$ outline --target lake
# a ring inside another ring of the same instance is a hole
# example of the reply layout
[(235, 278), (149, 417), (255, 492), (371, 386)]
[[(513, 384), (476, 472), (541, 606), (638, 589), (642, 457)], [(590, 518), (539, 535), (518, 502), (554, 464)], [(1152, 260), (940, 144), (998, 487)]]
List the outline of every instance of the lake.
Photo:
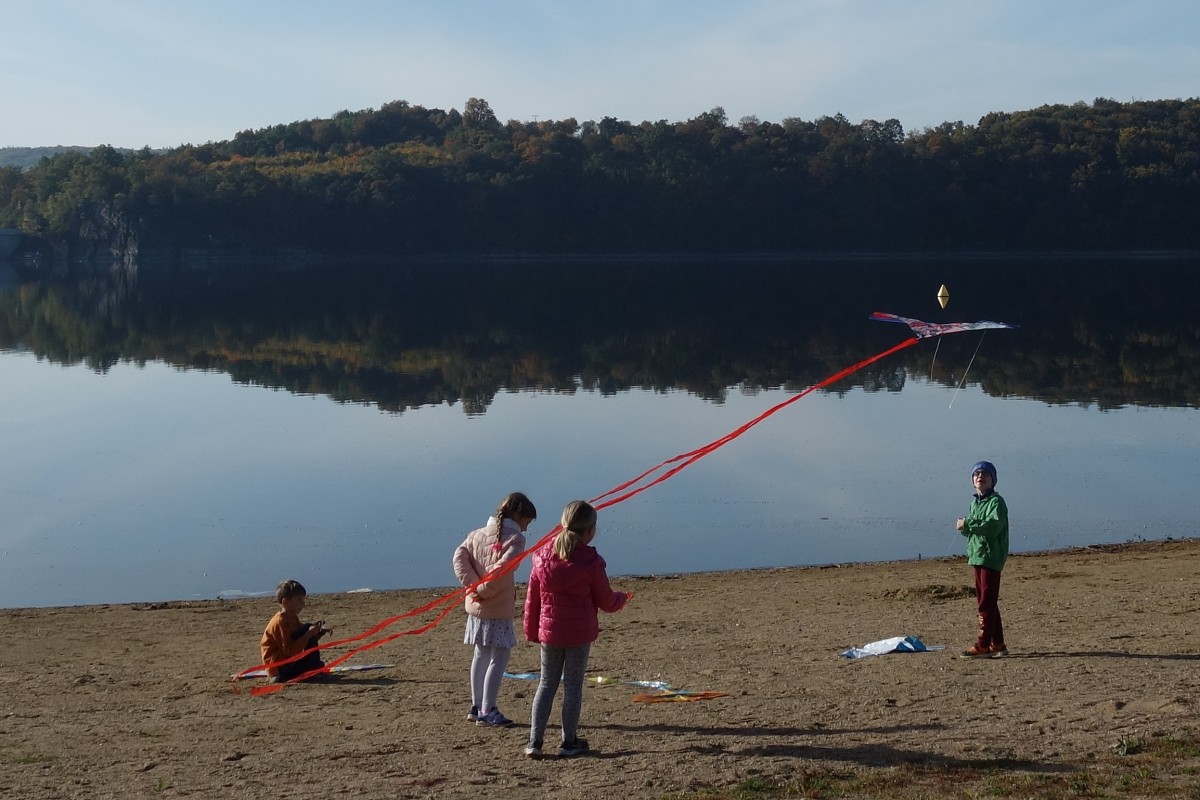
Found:
[[(911, 337), (906, 327), (867, 319), (876, 310), (937, 322), (997, 319), (1020, 327), (927, 339), (801, 398), (672, 478), (602, 512), (596, 544), (615, 576), (938, 557), (963, 553), (953, 522), (970, 503), (969, 467), (983, 457), (995, 462), (1011, 513), (1014, 552), (1200, 534), (1193, 483), (1200, 443), (1200, 266), (1195, 258), (1098, 259), (1075, 257), (1036, 259), (843, 260), (410, 263), (289, 273), (174, 273), (166, 269), (119, 275), (2, 276), (0, 283), (0, 608), (266, 595), (286, 576), (301, 580), (311, 593), (450, 586), (452, 549), (513, 489), (527, 492), (540, 510), (529, 541), (551, 530), (567, 500), (595, 498), (664, 460), (708, 444), (828, 377)], [(934, 297), (943, 283), (951, 294), (944, 311)]]

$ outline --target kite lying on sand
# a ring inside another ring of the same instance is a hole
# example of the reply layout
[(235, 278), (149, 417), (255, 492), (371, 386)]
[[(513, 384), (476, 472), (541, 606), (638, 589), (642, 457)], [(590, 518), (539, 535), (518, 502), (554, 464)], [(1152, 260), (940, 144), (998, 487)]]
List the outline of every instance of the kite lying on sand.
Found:
[(900, 636), (869, 643), (860, 647), (850, 648), (839, 654), (843, 657), (857, 659), (890, 653), (910, 653), (939, 651), (944, 650), (945, 645), (925, 645), (919, 638), (912, 636)]
[(683, 702), (705, 700), (728, 696), (728, 693), (716, 691), (665, 690), (653, 693), (636, 695), (632, 698), (633, 702), (649, 703), (668, 702)]

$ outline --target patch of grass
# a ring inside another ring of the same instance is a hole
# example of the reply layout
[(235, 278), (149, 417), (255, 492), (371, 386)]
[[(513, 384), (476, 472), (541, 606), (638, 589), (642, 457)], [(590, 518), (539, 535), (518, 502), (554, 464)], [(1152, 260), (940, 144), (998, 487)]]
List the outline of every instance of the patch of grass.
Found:
[(754, 778), (745, 781), (734, 789), (734, 797), (751, 797), (760, 796), (772, 790), (774, 787), (765, 780), (758, 778)]
[(750, 778), (734, 786), (670, 794), (672, 800), (776, 800), (798, 798), (821, 800), (849, 797), (871, 800), (922, 800), (947, 797), (980, 799), (1013, 797), (1031, 800), (1068, 800), (1072, 798), (1114, 798), (1132, 796), (1143, 798), (1200, 798), (1195, 776), (1200, 775), (1200, 733), (1128, 736), (1084, 766), (1024, 764), (1011, 761), (921, 762), (886, 768), (847, 770), (805, 765), (803, 771), (788, 779)]
[(1188, 737), (1178, 738), (1168, 734), (1160, 734), (1149, 738), (1145, 743), (1144, 753), (1151, 757), (1169, 759), (1193, 759), (1200, 758), (1200, 737)]
[(941, 602), (974, 597), (975, 591), (973, 587), (936, 584), (916, 587), (905, 587), (885, 592), (884, 596), (899, 600), (924, 600), (934, 602)]
[(0, 750), (0, 763), (19, 765), (25, 765), (51, 763), (57, 760), (57, 756), (33, 754), (21, 754), (15, 753), (9, 750)]
[(1113, 748), (1114, 752), (1122, 756), (1128, 756), (1133, 755), (1141, 751), (1144, 745), (1140, 737), (1136, 735), (1131, 735), (1120, 738)]
[(1071, 794), (1078, 796), (1089, 796), (1091, 793), (1091, 787), (1087, 775), (1082, 772), (1071, 777), (1067, 787)]

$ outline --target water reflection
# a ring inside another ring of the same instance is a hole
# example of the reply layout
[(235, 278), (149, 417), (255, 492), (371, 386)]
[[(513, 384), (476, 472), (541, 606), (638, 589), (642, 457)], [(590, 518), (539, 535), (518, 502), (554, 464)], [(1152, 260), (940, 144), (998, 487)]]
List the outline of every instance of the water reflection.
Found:
[[(603, 514), (604, 552), (615, 575), (949, 555), (962, 550), (949, 525), (970, 499), (965, 467), (985, 455), (998, 464), (1013, 514), (1016, 550), (1198, 534), (1191, 481), (1200, 434), (1196, 410), (1197, 288), (1192, 263), (975, 263), (434, 265), (398, 267), (383, 281), (362, 272), (234, 280), (231, 276), (18, 282), (0, 293), (0, 485), (5, 487), (0, 543), (0, 606), (172, 599), (267, 591), (283, 576), (298, 576), (314, 592), (449, 584), (448, 553), (507, 490), (528, 490), (544, 513), (533, 534), (545, 533), (562, 502), (597, 495), (665, 458), (711, 441), (805, 387), (904, 338), (904, 328), (867, 321), (874, 309), (934, 320), (994, 318), (1020, 324), (1020, 330), (954, 336), (921, 344), (808, 398), (684, 474)], [(947, 312), (939, 312), (934, 294), (943, 282), (953, 293)]]
[[(848, 379), (838, 389), (897, 390), (914, 374), (954, 386), (966, 376), (990, 394), (1114, 408), (1125, 405), (1196, 406), (1200, 399), (1200, 326), (1194, 310), (1200, 284), (1195, 261), (1163, 259), (1120, 262), (1056, 261), (762, 263), (454, 264), (400, 265), (281, 275), (143, 275), (135, 281), (80, 279), (52, 284), (27, 283), (0, 293), (0, 347), (21, 346), (58, 363), (84, 363), (101, 372), (120, 360), (224, 371), (240, 382), (370, 404), (395, 413), (432, 404), (459, 403), (468, 414), (483, 414), (500, 391), (657, 390), (679, 389), (719, 403), (731, 388), (803, 388), (905, 334), (864, 320), (871, 311), (884, 310), (933, 321), (999, 319), (1021, 325), (1018, 335), (949, 337)], [(943, 311), (934, 297), (941, 283), (952, 287), (952, 302)]]

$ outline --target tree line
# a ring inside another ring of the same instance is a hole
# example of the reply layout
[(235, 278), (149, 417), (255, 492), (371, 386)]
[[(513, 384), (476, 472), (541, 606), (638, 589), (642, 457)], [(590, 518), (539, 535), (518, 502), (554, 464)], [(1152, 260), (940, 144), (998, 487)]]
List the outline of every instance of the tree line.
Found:
[(251, 247), (300, 247), (320, 252), (409, 254), (720, 253), (1090, 249), (1196, 249), (1200, 239), (1200, 100), (1096, 101), (989, 114), (973, 125), (955, 122), (906, 133), (898, 120), (851, 122), (841, 115), (771, 122), (748, 116), (732, 124), (719, 107), (682, 122), (576, 121), (499, 121), (485, 100), (471, 98), (460, 113), (395, 101), (374, 109), (238, 132), (232, 140), (160, 150), (121, 151), (109, 146), (60, 153), (26, 169), (0, 167), (0, 224), (81, 251), (119, 247), (150, 252)]

